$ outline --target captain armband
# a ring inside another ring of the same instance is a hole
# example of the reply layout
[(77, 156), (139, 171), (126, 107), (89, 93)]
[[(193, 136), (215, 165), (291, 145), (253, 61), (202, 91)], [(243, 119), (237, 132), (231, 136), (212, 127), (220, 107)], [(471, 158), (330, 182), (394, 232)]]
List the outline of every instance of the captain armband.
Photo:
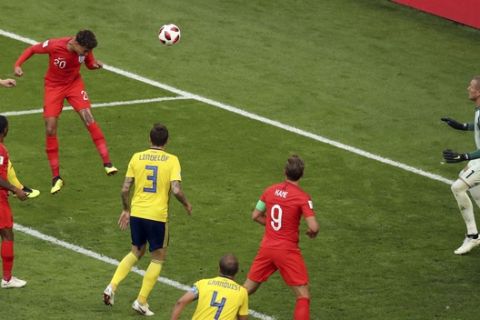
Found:
[(261, 212), (264, 212), (266, 209), (266, 204), (261, 200), (259, 200), (256, 205), (255, 209)]

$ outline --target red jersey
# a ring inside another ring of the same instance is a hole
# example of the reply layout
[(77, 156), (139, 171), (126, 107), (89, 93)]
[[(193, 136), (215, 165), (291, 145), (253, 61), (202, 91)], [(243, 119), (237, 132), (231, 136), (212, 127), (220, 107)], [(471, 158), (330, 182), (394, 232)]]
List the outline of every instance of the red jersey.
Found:
[(67, 47), (68, 42), (73, 38), (71, 37), (66, 37), (64, 38), (46, 40), (42, 43), (35, 44), (24, 51), (15, 63), (15, 67), (20, 66), (34, 54), (49, 54), (49, 66), (46, 74), (44, 78), (46, 85), (66, 85), (71, 83), (79, 77), (81, 64), (85, 62), (87, 68), (94, 69), (95, 59), (92, 50), (86, 55), (79, 55), (74, 51), (69, 51)]
[(306, 193), (298, 186), (292, 183), (287, 181), (273, 185), (267, 188), (259, 199), (264, 202), (266, 206), (265, 214), (266, 218), (265, 231), (261, 246), (266, 248), (289, 249), (297, 249), (299, 240), (299, 228), (301, 216), (306, 217), (314, 216), (313, 205), (310, 196)]
[[(6, 148), (3, 143), (0, 143), (0, 177), (5, 180), (8, 181), (8, 167), (9, 157), (8, 152)], [(4, 198), (8, 197), (8, 189), (6, 189), (2, 187), (0, 187), (0, 197)]]

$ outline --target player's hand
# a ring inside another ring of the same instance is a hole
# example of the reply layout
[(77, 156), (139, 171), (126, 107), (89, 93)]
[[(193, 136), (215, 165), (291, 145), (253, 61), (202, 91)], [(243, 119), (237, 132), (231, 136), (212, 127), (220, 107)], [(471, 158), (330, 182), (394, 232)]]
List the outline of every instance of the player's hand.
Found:
[(314, 238), (318, 235), (318, 231), (314, 232), (313, 230), (309, 229), (308, 229), (306, 233), (307, 236), (312, 239)]
[(14, 68), (14, 72), (15, 76), (19, 77), (23, 76), (23, 69), (19, 66), (18, 66)]
[(187, 201), (186, 205), (185, 203), (184, 206), (185, 210), (186, 210), (188, 215), (191, 215), (192, 209), (192, 205)]
[(100, 69), (103, 68), (103, 62), (98, 60), (97, 59), (94, 65), (94, 66), (96, 69)]
[(469, 160), (468, 154), (461, 154), (456, 152), (449, 149), (447, 149), (443, 151), (443, 157), (447, 163), (456, 163)]
[(455, 120), (448, 117), (444, 117), (440, 119), (445, 122), (450, 126), (455, 129), (464, 131), (468, 130), (468, 125), (465, 123), (461, 123)]
[(19, 200), (24, 201), (28, 199), (27, 195), (22, 189), (16, 188), (15, 188), (14, 192), (16, 196)]
[(122, 230), (126, 230), (129, 224), (130, 216), (130, 212), (125, 210), (123, 210), (119, 218), (118, 223), (120, 229)]
[(17, 86), (16, 85), (16, 81), (13, 79), (0, 79), (0, 84), (1, 86), (9, 88)]

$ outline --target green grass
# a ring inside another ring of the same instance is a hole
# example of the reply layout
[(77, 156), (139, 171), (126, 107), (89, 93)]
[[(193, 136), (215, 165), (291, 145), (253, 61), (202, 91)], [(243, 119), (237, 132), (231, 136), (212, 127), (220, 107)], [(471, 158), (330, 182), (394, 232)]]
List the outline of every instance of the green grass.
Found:
[[(312, 319), (467, 319), (476, 313), (479, 251), (460, 258), (451, 253), (462, 241), (464, 226), (449, 186), (192, 100), (183, 100), (149, 104), (96, 109), (92, 112), (105, 133), (112, 157), (122, 174), (106, 178), (96, 151), (76, 113), (64, 111), (59, 122), (61, 169), (67, 185), (56, 197), (49, 196), (50, 174), (44, 150), (44, 129), (40, 114), (10, 117), (11, 130), (6, 142), (21, 181), (43, 191), (41, 198), (23, 203), (10, 199), (18, 223), (119, 260), (129, 251), (129, 234), (118, 230), (116, 222), (121, 209), (120, 188), (130, 154), (148, 147), (148, 130), (153, 122), (160, 121), (168, 125), (172, 137), (167, 149), (181, 158), (184, 188), (195, 209), (189, 218), (175, 200), (171, 204), (171, 247), (161, 275), (186, 284), (217, 274), (217, 259), (225, 252), (234, 252), (242, 262), (238, 279), (242, 284), (260, 241), (263, 229), (252, 222), (249, 215), (264, 187), (282, 179), (282, 166), (288, 154), (299, 153), (308, 165), (302, 185), (313, 197), (322, 231), (313, 242), (301, 234), (301, 245), (310, 272), (312, 297)], [(87, 1), (72, 3), (26, 1), (0, 4), (0, 28), (37, 40), (73, 34), (82, 27), (93, 28), (101, 42), (95, 56), (112, 65), (374, 153), (454, 179), (461, 165), (440, 165), (441, 151), (446, 147), (471, 152), (474, 147), (472, 134), (455, 132), (438, 120), (446, 114), (466, 122), (472, 117), (472, 104), (466, 99), (466, 87), (477, 66), (480, 32), (385, 1), (292, 1), (288, 2), (196, 1), (169, 2)], [(122, 285), (114, 308), (105, 308), (99, 298), (115, 267), (17, 232), (15, 273), (30, 282), (24, 290), (0, 291), (0, 310), (14, 308), (9, 319), (129, 319), (137, 316), (129, 309), (142, 279), (134, 273)], [(174, 94), (104, 71), (82, 71), (92, 103), (170, 96)], [(42, 104), (42, 79), (46, 66), (46, 57), (35, 56), (24, 65), (25, 75), (14, 90), (1, 90), (0, 112), (40, 108)], [(250, 308), (283, 319), (291, 319), (295, 298), (277, 274), (250, 299)], [(171, 308), (182, 291), (158, 283), (149, 302), (158, 319), (168, 319)], [(27, 45), (0, 36), (0, 77), (11, 76), (13, 62)], [(156, 31), (165, 22), (176, 22), (182, 29), (182, 41), (174, 47), (162, 47), (156, 39)], [(193, 313), (193, 306), (186, 311), (185, 319)]]

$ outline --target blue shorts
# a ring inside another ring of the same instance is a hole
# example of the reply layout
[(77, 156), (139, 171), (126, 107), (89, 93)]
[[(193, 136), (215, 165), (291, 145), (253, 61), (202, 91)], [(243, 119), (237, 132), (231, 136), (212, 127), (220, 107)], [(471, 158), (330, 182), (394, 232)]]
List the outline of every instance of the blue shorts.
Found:
[(130, 225), (132, 244), (133, 245), (140, 249), (142, 247), (148, 242), (149, 244), (149, 251), (151, 252), (158, 249), (167, 247), (169, 242), (168, 225), (166, 222), (162, 222), (146, 219), (135, 217), (130, 217)]

